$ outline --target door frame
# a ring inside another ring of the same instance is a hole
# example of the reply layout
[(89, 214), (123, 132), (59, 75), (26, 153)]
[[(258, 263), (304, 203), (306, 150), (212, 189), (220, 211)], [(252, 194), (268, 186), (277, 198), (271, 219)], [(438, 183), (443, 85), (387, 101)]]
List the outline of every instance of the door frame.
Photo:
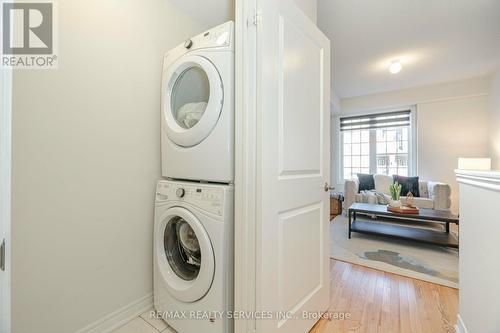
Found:
[(1, 302), (0, 315), (2, 318), (0, 329), (0, 333), (9, 333), (11, 329), (11, 256), (11, 175), (11, 146), (12, 142), (11, 133), (12, 111), (12, 69), (3, 67), (0, 71), (0, 167), (0, 221), (1, 226), (0, 243), (5, 238), (5, 272), (0, 271), (3, 276), (1, 288), (2, 290), (0, 302)]
[[(259, 17), (257, 0), (236, 0), (235, 5), (235, 143), (235, 240), (234, 282), (235, 298), (234, 310), (238, 312), (251, 313), (256, 312), (256, 285), (257, 217), (259, 197), (257, 185), (257, 154), (258, 150), (257, 141), (257, 85), (256, 81), (257, 59), (257, 26)], [(235, 320), (235, 333), (246, 333), (255, 332), (256, 326), (255, 319), (248, 318)]]

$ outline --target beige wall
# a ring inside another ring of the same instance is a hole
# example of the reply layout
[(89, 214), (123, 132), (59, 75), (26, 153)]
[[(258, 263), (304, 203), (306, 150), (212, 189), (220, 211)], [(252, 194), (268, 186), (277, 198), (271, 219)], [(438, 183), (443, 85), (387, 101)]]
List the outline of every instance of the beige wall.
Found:
[(13, 248), (12, 295), (13, 333), (39, 332), (44, 333), (73, 332), (152, 292), (152, 244), (154, 185), (160, 174), (159, 123), (160, 79), (163, 52), (202, 30), (188, 18), (176, 10), (165, 0), (136, 1), (132, 0), (65, 0), (58, 1), (59, 19), (59, 70), (16, 71), (14, 78), (13, 117), (13, 179), (12, 226)]
[(500, 70), (498, 70), (495, 75), (493, 75), (491, 83), (490, 97), (489, 116), (489, 140), (490, 154), (493, 160), (493, 168), (500, 171)]
[[(483, 157), (488, 156), (488, 95), (490, 87), (490, 77), (482, 77), (462, 81), (452, 82), (378, 94), (342, 99), (339, 115), (392, 108), (400, 106), (408, 106), (415, 105), (417, 112), (417, 127), (418, 175), (425, 180), (448, 182), (452, 188), (452, 208), (454, 212), (458, 212), (458, 185), (455, 179), (454, 171), (457, 166), (457, 157)], [(333, 123), (338, 126), (336, 118)], [(337, 160), (332, 166), (337, 166)]]

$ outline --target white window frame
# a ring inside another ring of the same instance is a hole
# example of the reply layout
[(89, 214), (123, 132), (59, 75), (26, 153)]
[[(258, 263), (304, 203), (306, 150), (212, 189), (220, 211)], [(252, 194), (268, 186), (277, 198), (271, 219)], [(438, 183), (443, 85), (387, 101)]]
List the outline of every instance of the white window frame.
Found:
[[(340, 118), (350, 116), (379, 114), (406, 110), (410, 110), (410, 125), (408, 149), (408, 176), (418, 176), (418, 152), (417, 109), (416, 105), (408, 106), (402, 106), (390, 108), (377, 109), (335, 114), (332, 125), (335, 129), (336, 153), (336, 162), (331, 165), (337, 169), (334, 173), (336, 184), (341, 185), (345, 185), (343, 160), (344, 152), (343, 134), (340, 130)], [(370, 151), (376, 148), (376, 140), (370, 139)], [(376, 155), (370, 154), (371, 158), (376, 158)], [(371, 166), (375, 162), (371, 160), (370, 162)]]

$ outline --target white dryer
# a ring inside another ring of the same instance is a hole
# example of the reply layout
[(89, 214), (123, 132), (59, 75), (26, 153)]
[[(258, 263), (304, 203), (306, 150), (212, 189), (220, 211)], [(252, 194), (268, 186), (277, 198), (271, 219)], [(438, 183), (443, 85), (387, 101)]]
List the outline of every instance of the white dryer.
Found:
[(233, 333), (233, 321), (227, 318), (228, 311), (233, 311), (233, 185), (213, 185), (171, 181), (159, 181), (156, 190), (154, 240), (154, 307), (167, 323), (180, 333), (202, 332), (207, 333)]
[(231, 183), (234, 179), (234, 23), (228, 22), (186, 41), (166, 54), (163, 61), (161, 115), (162, 176), (166, 178)]

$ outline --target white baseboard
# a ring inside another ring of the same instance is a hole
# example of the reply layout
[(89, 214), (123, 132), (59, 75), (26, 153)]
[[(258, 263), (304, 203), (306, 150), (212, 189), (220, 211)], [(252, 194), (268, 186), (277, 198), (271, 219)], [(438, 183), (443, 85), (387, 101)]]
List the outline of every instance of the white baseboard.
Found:
[(468, 333), (468, 330), (467, 330), (463, 321), (459, 313), (457, 316), (457, 324), (455, 325), (455, 329), (456, 333)]
[(108, 333), (123, 325), (137, 317), (141, 314), (153, 308), (153, 294), (151, 293), (107, 315), (95, 322), (79, 330), (74, 333)]

